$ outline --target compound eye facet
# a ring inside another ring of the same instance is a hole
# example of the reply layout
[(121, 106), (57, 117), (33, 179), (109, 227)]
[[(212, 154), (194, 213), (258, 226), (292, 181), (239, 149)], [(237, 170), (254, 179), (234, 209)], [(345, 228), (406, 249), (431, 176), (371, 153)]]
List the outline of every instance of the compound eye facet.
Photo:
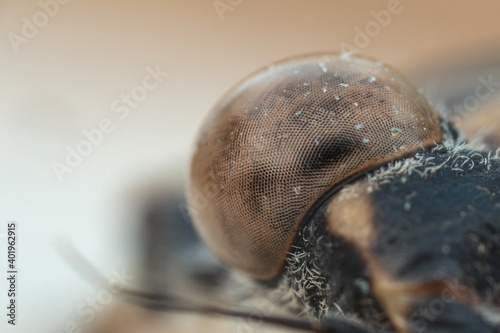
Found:
[(216, 105), (203, 124), (198, 139), (195, 153), (191, 163), (189, 197), (191, 215), (200, 235), (212, 250), (227, 264), (261, 280), (271, 279), (277, 275), (292, 244), (302, 221), (315, 202), (334, 186), (354, 175), (369, 168), (433, 145), (441, 141), (441, 132), (437, 115), (418, 91), (397, 73), (380, 63), (362, 58), (325, 54), (302, 57), (284, 61), (255, 73), (237, 85)]

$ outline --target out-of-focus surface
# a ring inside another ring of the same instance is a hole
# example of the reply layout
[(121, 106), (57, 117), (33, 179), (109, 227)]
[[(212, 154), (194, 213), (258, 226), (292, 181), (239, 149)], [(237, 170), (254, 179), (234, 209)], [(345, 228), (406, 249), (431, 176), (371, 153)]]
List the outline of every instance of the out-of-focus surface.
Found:
[[(410, 76), (421, 76), (427, 69), (478, 53), (491, 58), (500, 55), (494, 51), (500, 38), (498, 19), (500, 3), (492, 0), (479, 2), (450, 0), (444, 1), (248, 1), (242, 0), (168, 1), (109, 1), (53, 0), (25, 1), (3, 0), (0, 4), (0, 105), (0, 151), (3, 157), (0, 167), (0, 259), (1, 277), (6, 273), (5, 235), (8, 221), (18, 221), (18, 314), (16, 327), (8, 325), (2, 312), (1, 332), (63, 332), (82, 327), (105, 310), (92, 299), (103, 295), (73, 271), (55, 250), (54, 240), (67, 237), (100, 269), (111, 277), (120, 276), (123, 282), (132, 286), (138, 278), (134, 269), (141, 254), (137, 244), (138, 224), (146, 199), (183, 183), (194, 137), (205, 113), (228, 88), (250, 73), (277, 60), (304, 53), (341, 50), (341, 45), (351, 45), (363, 55), (380, 60)], [(0, 283), (0, 308), (5, 309), (7, 285), (3, 277)], [(192, 317), (179, 317), (178, 321), (191, 323), (171, 331), (191, 331)], [(76, 158), (74, 151), (87, 155)]]

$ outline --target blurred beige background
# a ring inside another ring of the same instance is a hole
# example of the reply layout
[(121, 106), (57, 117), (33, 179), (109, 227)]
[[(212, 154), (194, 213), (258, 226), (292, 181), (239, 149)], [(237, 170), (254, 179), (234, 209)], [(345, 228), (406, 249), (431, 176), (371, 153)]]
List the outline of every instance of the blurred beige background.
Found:
[[(339, 51), (341, 43), (355, 46), (362, 54), (385, 62), (410, 76), (419, 75), (434, 64), (447, 63), (470, 54), (494, 52), (500, 38), (500, 3), (496, 1), (394, 1), (199, 0), (195, 1), (125, 0), (120, 1), (46, 0), (35, 1), (0, 0), (0, 100), (0, 234), (5, 233), (7, 222), (13, 220), (19, 223), (19, 269), (18, 326), (8, 326), (2, 312), (1, 332), (64, 332), (68, 321), (79, 317), (77, 309), (97, 292), (65, 263), (55, 249), (54, 240), (67, 237), (98, 267), (108, 274), (125, 269), (132, 270), (139, 256), (135, 236), (142, 205), (149, 195), (183, 184), (194, 137), (205, 113), (228, 88), (248, 74), (277, 60), (299, 54), (322, 51)], [(73, 168), (65, 164), (69, 148), (89, 153), (79, 161), (73, 157)], [(85, 132), (100, 128), (102, 136), (94, 136), (96, 145), (84, 146)], [(2, 277), (0, 284), (0, 309), (6, 301), (6, 284)], [(0, 258), (6, 258), (4, 238), (0, 250)], [(358, 32), (366, 29), (371, 36), (360, 37)], [(4, 261), (0, 260), (1, 273), (5, 271)], [(132, 93), (132, 101), (124, 101)]]

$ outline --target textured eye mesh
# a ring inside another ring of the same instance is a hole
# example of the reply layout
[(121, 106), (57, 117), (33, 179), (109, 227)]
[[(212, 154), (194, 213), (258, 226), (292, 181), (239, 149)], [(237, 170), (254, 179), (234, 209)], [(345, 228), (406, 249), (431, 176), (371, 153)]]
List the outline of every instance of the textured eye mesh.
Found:
[(199, 233), (209, 246), (224, 262), (259, 279), (273, 278), (281, 267), (302, 220), (315, 201), (334, 185), (362, 170), (441, 140), (438, 119), (423, 97), (397, 74), (381, 64), (360, 58), (341, 59), (336, 55), (317, 55), (290, 60), (278, 64), (252, 75), (221, 100), (208, 117), (201, 130), (191, 168), (191, 180), (189, 197), (191, 213)]

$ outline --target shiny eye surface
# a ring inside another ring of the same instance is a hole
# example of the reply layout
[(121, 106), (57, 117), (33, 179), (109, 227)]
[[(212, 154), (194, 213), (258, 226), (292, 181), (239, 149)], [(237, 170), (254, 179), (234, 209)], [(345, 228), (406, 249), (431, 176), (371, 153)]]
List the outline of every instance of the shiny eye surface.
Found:
[(302, 221), (315, 204), (328, 190), (362, 171), (433, 145), (442, 141), (438, 117), (421, 94), (401, 76), (383, 64), (362, 58), (324, 54), (301, 57), (284, 61), (255, 73), (234, 87), (211, 111), (201, 128), (191, 166), (189, 196), (191, 214), (198, 232), (210, 248), (225, 263), (260, 280), (272, 279), (278, 274), (292, 245)]

